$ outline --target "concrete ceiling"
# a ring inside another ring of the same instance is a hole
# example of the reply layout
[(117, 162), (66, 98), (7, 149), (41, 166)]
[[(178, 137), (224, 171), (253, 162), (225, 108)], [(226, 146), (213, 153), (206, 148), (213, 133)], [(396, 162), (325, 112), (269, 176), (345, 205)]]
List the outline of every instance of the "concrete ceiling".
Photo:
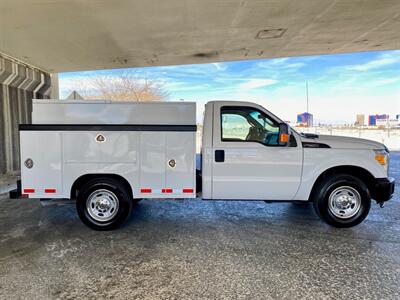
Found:
[(36, 0), (28, 1), (0, 0), (0, 51), (22, 61), (51, 72), (86, 70), (145, 66), (187, 64), (252, 59), (377, 50), (400, 49), (400, 0), (394, 0), (256, 0), (141, 0)]

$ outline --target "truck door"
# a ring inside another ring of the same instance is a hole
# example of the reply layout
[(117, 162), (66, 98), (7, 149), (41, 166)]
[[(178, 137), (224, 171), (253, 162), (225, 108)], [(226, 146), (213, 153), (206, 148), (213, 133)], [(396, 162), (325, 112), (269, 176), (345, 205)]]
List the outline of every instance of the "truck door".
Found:
[(299, 141), (293, 136), (289, 146), (278, 146), (278, 140), (279, 122), (266, 111), (258, 107), (238, 105), (231, 105), (227, 106), (222, 103), (215, 103), (214, 108), (213, 147), (212, 178), (212, 199), (232, 199), (289, 200), (293, 198), (297, 191), (301, 180), (302, 166), (302, 149)]

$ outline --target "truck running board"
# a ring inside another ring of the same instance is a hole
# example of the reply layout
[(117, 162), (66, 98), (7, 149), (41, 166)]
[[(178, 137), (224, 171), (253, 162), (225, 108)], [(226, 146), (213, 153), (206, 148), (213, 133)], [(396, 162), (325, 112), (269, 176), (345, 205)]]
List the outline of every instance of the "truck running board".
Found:
[(76, 201), (68, 199), (57, 199), (45, 198), (41, 198), (40, 201), (41, 205), (44, 206), (62, 205), (75, 204), (76, 202)]

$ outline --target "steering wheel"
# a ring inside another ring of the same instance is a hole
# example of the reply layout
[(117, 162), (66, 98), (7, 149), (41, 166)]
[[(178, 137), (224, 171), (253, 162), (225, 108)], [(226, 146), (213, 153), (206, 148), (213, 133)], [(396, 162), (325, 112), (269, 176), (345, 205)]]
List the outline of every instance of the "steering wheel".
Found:
[(277, 133), (268, 132), (266, 135), (265, 140), (265, 144), (268, 145), (278, 145), (278, 140), (279, 134)]

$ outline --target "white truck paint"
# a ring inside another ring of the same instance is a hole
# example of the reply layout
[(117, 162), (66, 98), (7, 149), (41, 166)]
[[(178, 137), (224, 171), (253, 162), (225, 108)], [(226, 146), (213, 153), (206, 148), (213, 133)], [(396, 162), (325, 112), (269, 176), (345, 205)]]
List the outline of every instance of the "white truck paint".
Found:
[[(30, 169), (23, 165), (21, 171), (22, 191), (28, 190), (30, 198), (70, 198), (72, 185), (80, 177), (87, 174), (116, 174), (126, 179), (130, 184), (135, 198), (195, 198), (195, 131), (174, 131), (167, 126), (191, 125), (195, 129), (195, 103), (158, 103), (112, 103), (108, 101), (75, 101), (71, 102), (34, 100), (32, 119), (34, 125), (51, 125), (51, 130), (21, 130), (21, 163), (25, 162), (28, 157), (34, 161), (34, 167)], [(79, 125), (81, 129), (64, 130), (63, 125)], [(173, 168), (168, 166), (168, 159), (175, 159), (177, 165)], [(105, 142), (98, 142), (95, 137), (102, 134), (105, 138)], [(141, 125), (127, 130), (123, 126), (131, 124)], [(121, 127), (107, 129), (100, 125), (116, 125)], [(163, 129), (153, 131), (151, 125)], [(94, 125), (99, 126), (98, 131)]]
[[(343, 226), (351, 226), (359, 222), (350, 222), (350, 215), (371, 196), (380, 202), (390, 199), (394, 188), (394, 180), (388, 177), (388, 151), (384, 145), (373, 141), (344, 137), (305, 135), (296, 132), (267, 110), (255, 103), (231, 101), (213, 101), (206, 104), (204, 116), (201, 157), (201, 184), (196, 193), (195, 126), (196, 120), (195, 103), (179, 102), (145, 103), (122, 103), (107, 101), (81, 101), (33, 100), (32, 125), (20, 125), (22, 192), (32, 198), (79, 198), (79, 191), (76, 187), (89, 174), (91, 179), (101, 176), (119, 176), (118, 180), (126, 182), (131, 198), (192, 198), (238, 200), (305, 201), (322, 198), (338, 211), (339, 220), (324, 220), (333, 225), (343, 217)], [(320, 191), (329, 191), (329, 178), (340, 178), (339, 174), (350, 183), (334, 195), (316, 196)], [(102, 199), (100, 195), (96, 203), (105, 204), (115, 200)], [(281, 142), (286, 132), (290, 138), (288, 142)], [(338, 209), (347, 205), (349, 210)], [(356, 204), (351, 209), (351, 200)]]

